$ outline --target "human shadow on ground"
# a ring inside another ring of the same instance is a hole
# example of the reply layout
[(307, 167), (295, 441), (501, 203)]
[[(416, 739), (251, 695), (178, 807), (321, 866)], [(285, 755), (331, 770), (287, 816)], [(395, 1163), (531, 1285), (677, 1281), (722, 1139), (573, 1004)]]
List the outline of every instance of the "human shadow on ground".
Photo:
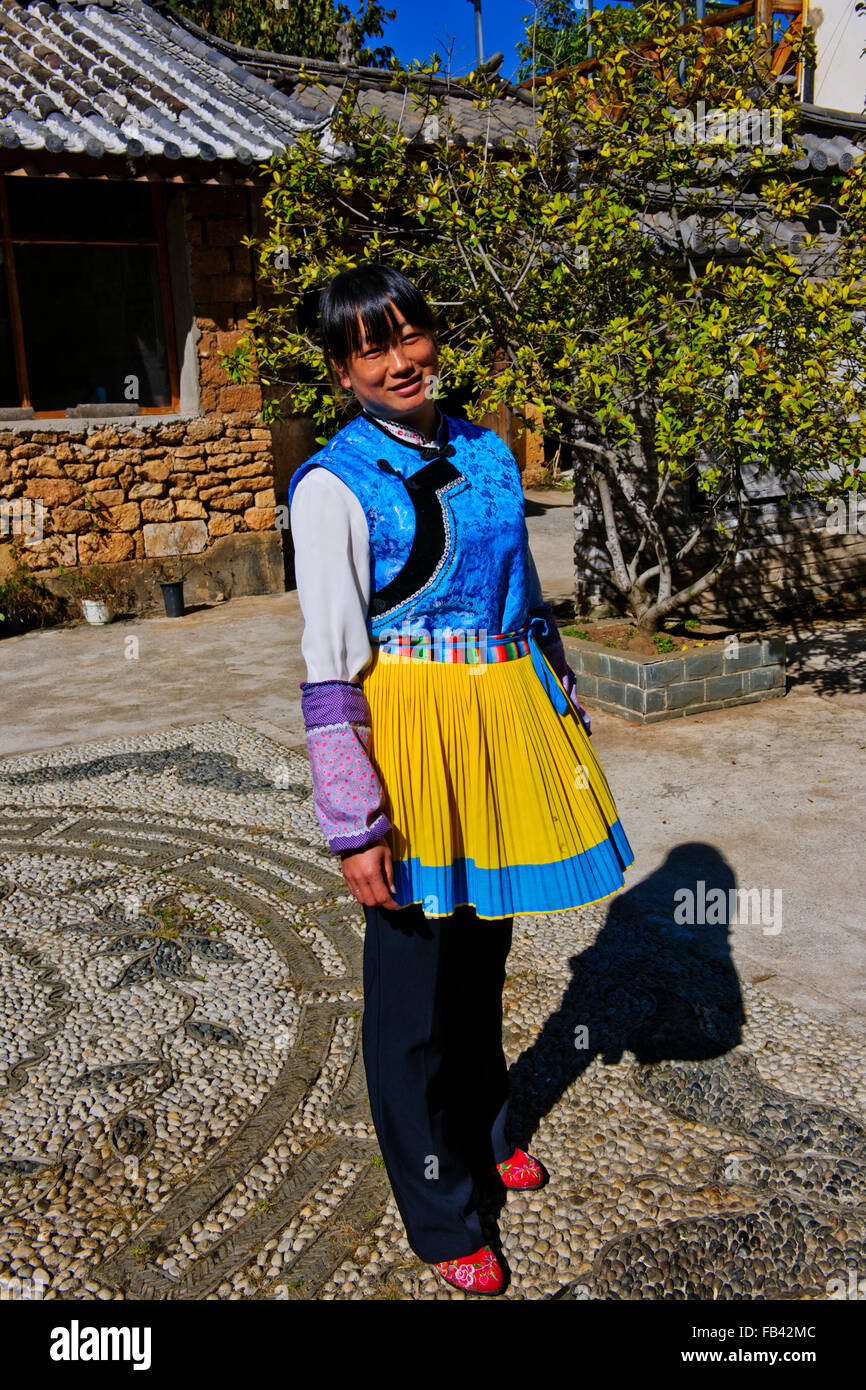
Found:
[(592, 946), (570, 960), (573, 975), (556, 1012), (547, 1019), (538, 1036), (510, 1068), (509, 1134), (517, 1146), (526, 1149), (539, 1123), (597, 1056), (607, 1065), (617, 1064), (628, 1050), (641, 1065), (667, 1060), (704, 1059), (721, 1056), (740, 1044), (745, 1017), (739, 981), (731, 957), (729, 938), (736, 876), (723, 856), (710, 844), (691, 842), (677, 846), (653, 875), (612, 899), (604, 926)]

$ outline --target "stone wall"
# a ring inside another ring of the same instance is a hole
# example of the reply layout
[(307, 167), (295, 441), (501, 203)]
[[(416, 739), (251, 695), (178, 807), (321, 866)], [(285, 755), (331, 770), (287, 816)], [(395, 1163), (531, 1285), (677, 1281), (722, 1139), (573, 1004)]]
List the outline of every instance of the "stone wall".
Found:
[(38, 571), (56, 566), (115, 562), (167, 554), (173, 538), (186, 537), (196, 551), (203, 549), (209, 538), (273, 527), (275, 514), (269, 430), (258, 427), (254, 413), (238, 412), (215, 418), (132, 428), (78, 425), (60, 435), (38, 428), (0, 431), (0, 477), (4, 497), (41, 500), (44, 510), (44, 540), (23, 547), (28, 567)]
[[(317, 448), (310, 422), (291, 418), (272, 428), (261, 425), (261, 388), (232, 383), (220, 363), (220, 353), (234, 348), (247, 329), (247, 315), (257, 300), (250, 253), (242, 238), (262, 232), (261, 196), (256, 189), (214, 185), (169, 189), (168, 233), (180, 390), (180, 414), (0, 421), (0, 578), (9, 567), (16, 509), (42, 503), (43, 538), (25, 537), (21, 557), (54, 593), (68, 594), (68, 585), (56, 572), (94, 564), (110, 566), (120, 592), (129, 594), (129, 611), (158, 611), (161, 603), (152, 561), (182, 549), (197, 558), (186, 582), (188, 601), (195, 603), (246, 593), (281, 592), (292, 579), (289, 535), (276, 527), (276, 507), (286, 505), (289, 480), (297, 467)], [(544, 480), (544, 440), (512, 423), (502, 406), (486, 422), (512, 443), (526, 487)]]
[[(692, 613), (736, 624), (754, 625), (846, 613), (863, 613), (866, 597), (866, 508), (857, 515), (854, 505), (846, 505), (844, 518), (837, 517), (837, 505), (810, 500), (794, 503), (780, 498), (752, 496), (744, 538), (734, 562), (716, 583), (675, 616)], [(627, 605), (612, 583), (610, 558), (606, 548), (604, 524), (598, 500), (584, 470), (575, 471), (575, 613), (584, 616), (624, 615)], [(709, 531), (676, 571), (677, 586), (693, 581), (709, 570), (719, 554), (720, 541)], [(672, 553), (687, 541), (699, 515), (685, 504), (678, 508), (669, 507), (665, 523)], [(633, 552), (636, 536), (623, 529), (621, 535), (627, 560)], [(726, 519), (733, 526), (733, 514)]]
[[(30, 568), (47, 578), (60, 564), (67, 568), (96, 563), (122, 566), (118, 579), (127, 579), (140, 607), (149, 607), (140, 578), (148, 560), (182, 549), (202, 556), (201, 571), (211, 576), (202, 594), (227, 591), (219, 572), (223, 568), (232, 593), (282, 590), (284, 583), (282, 535), (275, 529), (274, 459), (270, 429), (260, 424), (260, 388), (232, 383), (221, 367), (218, 354), (238, 344), (254, 297), (249, 251), (239, 244), (251, 227), (251, 190), (210, 187), (185, 191), (186, 268), (195, 321), (178, 325), (178, 358), (194, 359), (199, 411), (193, 415), (87, 420), (28, 420), (0, 427), (0, 498), (14, 507), (42, 501), (43, 538), (25, 537), (21, 555)], [(246, 548), (254, 558), (246, 588), (245, 569), (236, 556)], [(0, 545), (7, 551), (15, 529), (7, 523)], [(225, 561), (213, 572), (217, 554)]]

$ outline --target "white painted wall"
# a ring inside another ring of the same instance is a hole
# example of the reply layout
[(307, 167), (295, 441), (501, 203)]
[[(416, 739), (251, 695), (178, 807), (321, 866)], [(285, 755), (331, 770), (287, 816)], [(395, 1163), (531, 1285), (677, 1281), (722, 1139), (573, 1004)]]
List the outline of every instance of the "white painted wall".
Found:
[(806, 22), (814, 28), (818, 55), (814, 87), (814, 101), (816, 105), (859, 114), (866, 108), (866, 56), (860, 56), (866, 45), (866, 15), (854, 13), (856, 0), (820, 0), (819, 5), (809, 5)]

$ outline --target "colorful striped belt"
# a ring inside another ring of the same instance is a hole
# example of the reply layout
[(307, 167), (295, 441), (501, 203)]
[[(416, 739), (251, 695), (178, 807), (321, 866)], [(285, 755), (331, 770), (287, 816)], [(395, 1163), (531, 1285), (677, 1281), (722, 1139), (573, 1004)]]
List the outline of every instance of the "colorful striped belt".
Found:
[(557, 713), (566, 714), (569, 702), (558, 679), (541, 653), (533, 629), (537, 619), (522, 628), (506, 633), (488, 634), (482, 630), (469, 629), (453, 632), (428, 631), (391, 633), (383, 642), (371, 637), (371, 646), (384, 660), (413, 661), (435, 661), (476, 666), (505, 662), (529, 655), (532, 659), (533, 666)]
[(396, 657), (403, 661), (436, 661), (457, 664), (480, 665), (507, 661), (531, 654), (527, 628), (506, 633), (488, 634), (482, 629), (469, 629), (453, 632), (439, 632), (395, 633), (382, 642), (371, 641), (371, 645), (386, 657)]

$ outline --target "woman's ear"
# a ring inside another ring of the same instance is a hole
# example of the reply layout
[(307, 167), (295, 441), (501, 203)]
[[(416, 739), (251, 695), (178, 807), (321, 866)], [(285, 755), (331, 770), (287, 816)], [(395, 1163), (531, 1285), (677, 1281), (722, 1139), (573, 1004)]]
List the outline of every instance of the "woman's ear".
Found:
[(348, 390), (351, 385), (350, 380), (346, 371), (346, 364), (338, 361), (329, 355), (326, 359), (326, 367), (328, 374), (331, 379), (333, 384), (339, 384)]

